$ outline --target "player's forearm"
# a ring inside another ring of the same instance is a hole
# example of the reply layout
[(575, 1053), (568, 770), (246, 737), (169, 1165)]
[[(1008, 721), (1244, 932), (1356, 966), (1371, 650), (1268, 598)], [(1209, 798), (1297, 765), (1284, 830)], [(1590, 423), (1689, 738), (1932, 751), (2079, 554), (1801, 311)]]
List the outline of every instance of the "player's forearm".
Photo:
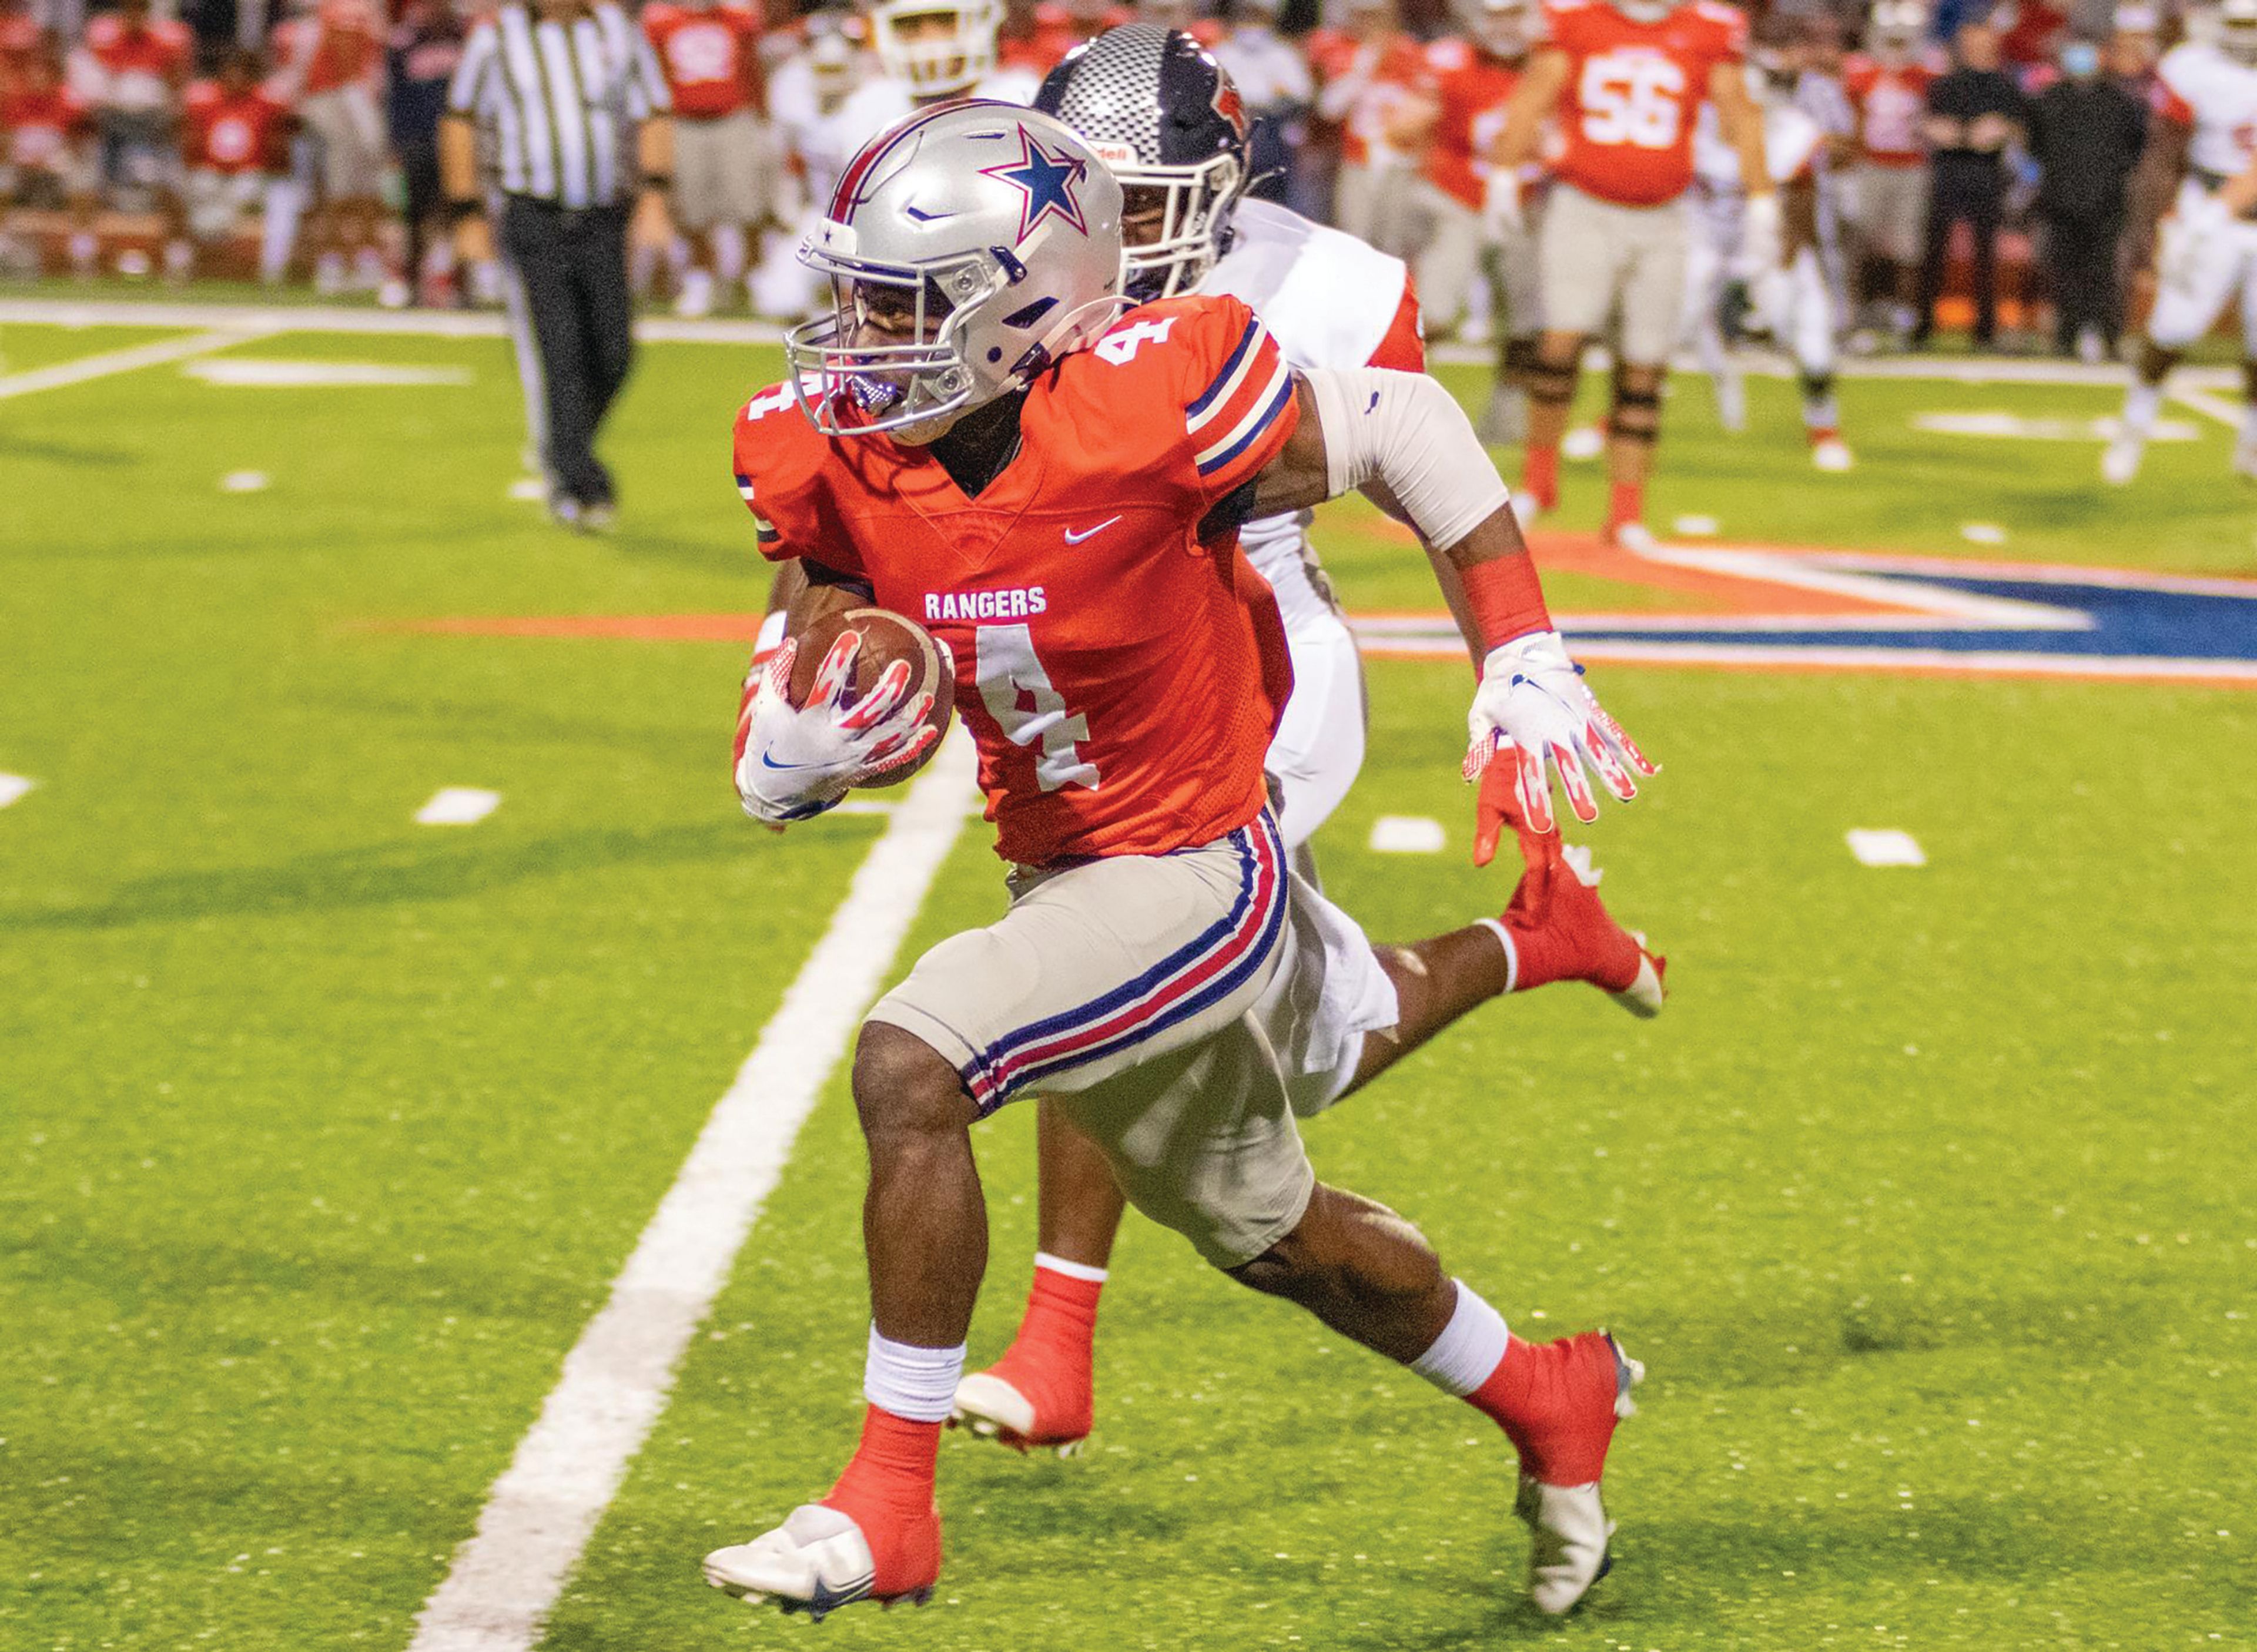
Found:
[(468, 117), (451, 113), (442, 117), (439, 129), (439, 157), (442, 192), (450, 203), (473, 202), (478, 197), (475, 130)]
[(666, 115), (654, 115), (642, 122), (638, 133), (638, 151), (640, 171), (646, 180), (669, 180), (673, 175), (675, 150), (672, 119)]
[(1508, 106), (1503, 128), (1490, 147), (1489, 159), (1500, 169), (1518, 168), (1537, 156), (1542, 126), (1555, 104), (1561, 82), (1560, 75), (1549, 69), (1555, 53), (1540, 57), (1516, 89)]

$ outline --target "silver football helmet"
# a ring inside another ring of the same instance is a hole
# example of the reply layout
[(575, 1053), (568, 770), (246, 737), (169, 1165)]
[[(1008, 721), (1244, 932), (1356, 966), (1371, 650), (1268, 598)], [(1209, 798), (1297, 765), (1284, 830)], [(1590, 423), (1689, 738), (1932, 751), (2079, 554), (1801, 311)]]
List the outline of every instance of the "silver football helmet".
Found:
[(994, 72), (1004, 11), (1002, 0), (884, 0), (868, 14), (874, 46), (886, 74), (903, 82), (914, 97), (926, 99), (967, 94)]
[(847, 166), (822, 219), (800, 248), (801, 259), (831, 280), (832, 312), (791, 329), (784, 342), (798, 399), (808, 417), (826, 434), (891, 434), (913, 445), (937, 440), (960, 415), (1025, 385), (1058, 358), (1093, 342), (1121, 310), (1121, 186), (1084, 141), (1062, 123), (1031, 109), (990, 101), (959, 101), (912, 114), (869, 141)]

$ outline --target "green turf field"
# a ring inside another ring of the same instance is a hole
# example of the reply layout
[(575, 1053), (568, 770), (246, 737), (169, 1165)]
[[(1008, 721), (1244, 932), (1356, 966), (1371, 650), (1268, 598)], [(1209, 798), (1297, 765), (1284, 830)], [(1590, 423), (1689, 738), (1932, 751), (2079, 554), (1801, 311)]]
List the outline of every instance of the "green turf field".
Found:
[[(548, 1645), (581, 1650), (786, 1643), (919, 1647), (2161, 1647), (2253, 1643), (2252, 1347), (2257, 887), (2246, 865), (2257, 697), (2232, 690), (1614, 667), (1595, 671), (1609, 705), (1667, 768), (1645, 799), (1589, 830), (1615, 908), (1672, 955), (1673, 1006), (1646, 1026), (1572, 988), (1484, 1009), (1308, 1133), (1320, 1172), (1397, 1204), (1528, 1335), (1609, 1322), (1653, 1371), (1609, 1470), (1620, 1566), (1564, 1627), (1520, 1606), (1508, 1448), (1474, 1413), (1202, 1268), (1171, 1235), (1132, 1223), (1107, 1293), (1096, 1440), (1072, 1464), (946, 1443), (950, 1569), (932, 1609), (789, 1623), (705, 1589), (696, 1562), (825, 1486), (860, 1417), (861, 1147), (834, 1081), (555, 1616)], [(467, 386), (221, 389), (167, 365), (0, 402), (0, 770), (39, 783), (0, 815), (0, 1645), (32, 1648), (407, 1647), (416, 1613), (882, 822), (836, 816), (774, 839), (740, 819), (725, 772), (739, 646), (428, 634), (429, 616), (710, 613), (757, 608), (762, 589), (725, 462), (732, 408), (777, 366), (763, 349), (654, 345), (608, 441), (624, 485), (616, 538), (567, 538), (507, 494), (521, 441), (515, 380), (500, 342), (283, 334), (235, 355), (468, 368)], [(2257, 571), (2253, 496), (2225, 476), (2226, 428), (2156, 448), (2140, 487), (2102, 496), (2090, 443), (1945, 439), (1911, 427), (1928, 410), (2101, 414), (2107, 391), (1854, 380), (1843, 387), (1856, 473), (1808, 469), (1786, 385), (1758, 380), (1752, 436), (1726, 441), (1698, 380), (1679, 380), (1654, 519), (1703, 512), (1745, 540), (2225, 573)], [(1376, 662), (1367, 774), (1320, 842), (1329, 886), (1382, 938), (1412, 938), (1503, 905), (1510, 880), (1465, 865), (1461, 665)], [(973, 1359), (1008, 1339), (1032, 1247), (1031, 1115), (1009, 1112), (980, 1131), (996, 1239)], [(1323, 532), (1351, 608), (1434, 608), (1423, 558), (1347, 508)], [(995, 912), (998, 870), (974, 821), (913, 933), (919, 945)], [(145, 329), (0, 328), (6, 372), (148, 341)], [(1381, 813), (1445, 821), (1445, 856), (1374, 856), (1363, 846)], [(1928, 868), (1868, 870), (1843, 844), (1858, 825), (1911, 831)], [(449, 784), (504, 794), (477, 826), (419, 827), (413, 813)], [(1621, 611), (1637, 592), (1567, 578), (1555, 605)], [(1571, 469), (1569, 526), (1595, 525), (1598, 481)], [(1968, 521), (2004, 525), (2004, 546), (1966, 546)]]

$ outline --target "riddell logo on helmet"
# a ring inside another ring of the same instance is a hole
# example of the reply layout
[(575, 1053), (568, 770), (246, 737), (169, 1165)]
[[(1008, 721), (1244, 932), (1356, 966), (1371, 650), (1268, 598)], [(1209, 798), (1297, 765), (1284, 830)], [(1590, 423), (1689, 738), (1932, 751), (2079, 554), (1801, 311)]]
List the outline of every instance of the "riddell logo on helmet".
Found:
[(1132, 145), (1121, 143), (1098, 141), (1091, 141), (1089, 146), (1097, 157), (1109, 165), (1133, 164), (1136, 159), (1136, 152)]

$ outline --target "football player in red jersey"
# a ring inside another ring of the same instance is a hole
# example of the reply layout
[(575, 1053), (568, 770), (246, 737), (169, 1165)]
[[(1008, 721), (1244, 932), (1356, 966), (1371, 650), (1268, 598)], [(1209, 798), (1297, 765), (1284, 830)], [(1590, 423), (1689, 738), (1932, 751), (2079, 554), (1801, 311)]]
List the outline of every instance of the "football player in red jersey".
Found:
[(761, 20), (756, 9), (720, 0), (660, 0), (644, 8), (640, 22), (669, 82), (674, 111), (676, 152), (671, 215), (687, 245), (689, 262), (682, 272), (676, 313), (695, 319), (712, 313), (718, 283), (727, 288), (743, 278), (748, 260), (748, 237), (769, 215), (775, 191), (775, 166), (765, 111), (761, 56)]
[(1608, 428), (1609, 541), (1636, 550), (1652, 546), (1644, 519), (1644, 489), (1659, 434), (1662, 385), (1682, 307), (1688, 235), (1685, 195), (1693, 180), (1692, 141), (1701, 106), (1713, 101), (1739, 163), (1746, 199), (1747, 265), (1756, 270), (1777, 265), (1782, 236), (1780, 203), (1764, 159), (1761, 124), (1742, 75), (1746, 24), (1740, 12), (1711, 0), (1555, 0), (1548, 13), (1548, 32), (1516, 93), (1494, 159), (1499, 183), (1509, 187), (1520, 166), (1535, 159), (1545, 124), (1556, 120), (1560, 145), (1539, 243), (1545, 328), (1532, 381), (1521, 502), (1544, 512), (1557, 507), (1559, 454), (1585, 342), (1610, 329), (1618, 353)]
[[(1051, 1095), (1103, 1149), (1128, 1198), (1249, 1287), (1288, 1298), (1496, 1420), (1519, 1451), (1536, 1604), (1564, 1612), (1603, 1570), (1609, 1531), (1597, 1483), (1638, 1368), (1602, 1331), (1539, 1346), (1511, 1338), (1498, 1312), (1447, 1274), (1415, 1229), (1364, 1198), (1317, 1183), (1296, 1132), (1283, 1062), (1250, 1013), (1281, 969), (1322, 993), (1352, 921), (1290, 872), (1268, 805), (1263, 759), (1291, 682), (1274, 597), (1238, 550), (1240, 524), (1362, 486), (1384, 492), (1459, 573), (1484, 661), (1469, 718), (1470, 773), (1503, 759), (1532, 826), (1550, 825), (1552, 767), (1580, 815), (1595, 815), (1585, 763), (1622, 799), (1650, 766), (1593, 699), (1553, 631), (1505, 493), (1461, 410), (1431, 378), (1381, 369), (1293, 371), (1254, 313), (1236, 298), (1184, 295), (1121, 311), (1121, 187), (1072, 131), (1040, 113), (974, 101), (919, 112), (878, 136), (849, 164), (806, 255), (833, 283), (834, 312), (786, 335), (790, 379), (748, 402), (736, 428), (736, 470), (766, 554), (807, 565), (790, 629), (870, 600), (920, 619), (947, 646), (1014, 899), (1000, 921), (936, 946), (864, 1021), (853, 1075), (871, 1168), (863, 1219), (873, 1303), (862, 1443), (831, 1492), (761, 1536), (706, 1557), (713, 1585), (820, 1613), (860, 1599), (923, 1598), (942, 1565), (935, 1468), (985, 1259), (987, 1223), (968, 1126), (1018, 1094)], [(805, 818), (923, 749), (929, 702), (892, 670), (852, 705), (840, 699), (855, 644), (845, 635), (802, 706), (789, 700), (794, 639), (780, 648), (739, 721), (736, 778), (747, 811), (771, 822)], [(1390, 954), (1394, 1033), (1363, 1041), (1357, 1076), (1377, 1072), (1428, 1025), (1496, 993), (1511, 956), (1492, 921)]]
[(225, 239), (247, 212), (264, 207), (271, 184), (287, 167), (287, 137), (294, 120), (287, 108), (259, 84), (264, 62), (257, 51), (238, 48), (226, 59), (216, 79), (190, 85), (182, 101), (182, 157), (185, 166), (184, 193), (166, 251), (167, 275), (184, 279), (192, 272), (197, 248)]
[[(1424, 368), (1415, 291), (1402, 262), (1272, 203), (1242, 199), (1248, 175), (1245, 121), (1224, 69), (1188, 35), (1136, 25), (1107, 33), (1068, 58), (1045, 81), (1035, 107), (1068, 123), (1106, 159), (1123, 186), (1128, 296), (1146, 303), (1185, 292), (1232, 294), (1251, 306), (1294, 368)], [(1028, 1308), (1011, 1346), (994, 1366), (965, 1377), (957, 1394), (958, 1421), (1008, 1444), (1073, 1451), (1094, 1422), (1094, 1318), (1125, 1203), (1103, 1151), (1076, 1128), (1063, 1105), (1041, 1099), (1038, 1247)], [(1308, 537), (1305, 512), (1251, 519), (1240, 533), (1247, 560), (1275, 593), (1292, 668), (1292, 694), (1264, 758), (1274, 814), (1294, 868), (1316, 884), (1309, 839), (1348, 792), (1362, 764), (1366, 712), (1357, 649)], [(1642, 1014), (1659, 1008), (1658, 965), (1606, 913), (1581, 866), (1573, 880), (1557, 871), (1563, 852), (1555, 836), (1522, 839), (1532, 870), (1504, 920), (1515, 953), (1546, 958), (1543, 968), (1513, 971), (1513, 991), (1566, 979), (1589, 980)], [(1297, 1117), (1315, 1117), (1355, 1089), (1358, 1041), (1385, 1028), (1392, 992), (1382, 980), (1351, 991), (1356, 974), (1384, 971), (1368, 948), (1336, 950), (1338, 990), (1311, 1001), (1282, 976), (1256, 1009), (1272, 1046), (1294, 1056), (1287, 1083)]]

